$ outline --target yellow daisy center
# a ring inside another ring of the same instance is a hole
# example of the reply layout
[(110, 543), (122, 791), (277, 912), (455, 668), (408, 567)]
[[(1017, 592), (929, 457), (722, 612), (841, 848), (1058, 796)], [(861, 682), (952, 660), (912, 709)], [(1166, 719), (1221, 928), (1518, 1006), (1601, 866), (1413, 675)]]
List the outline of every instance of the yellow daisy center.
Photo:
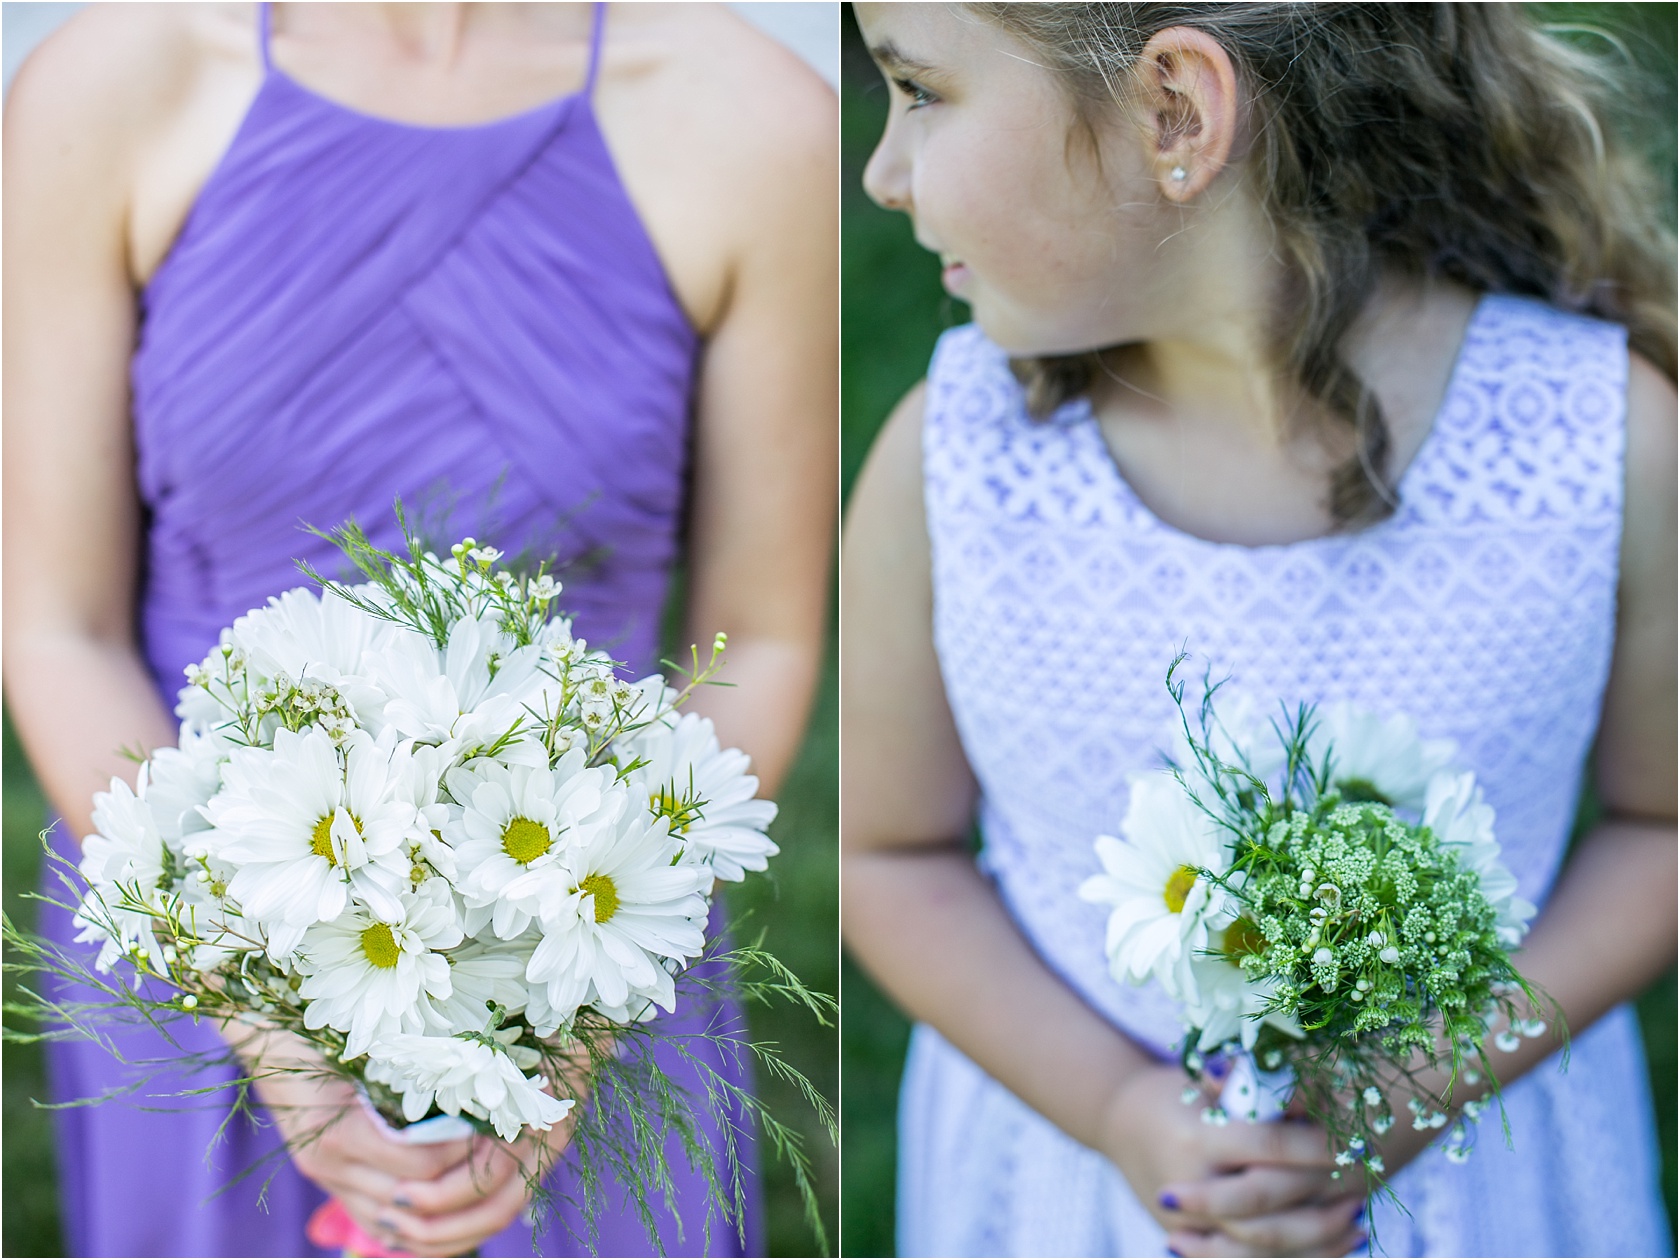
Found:
[(670, 820), (670, 831), (674, 834), (685, 834), (688, 827), (702, 815), (697, 801), (679, 796), (669, 787), (663, 787), (650, 795), (650, 805), (655, 817), (661, 816)]
[[(324, 858), (333, 866), (339, 865), (333, 846), (331, 831), (336, 811), (319, 818), (311, 833), (311, 850), (314, 855)], [(351, 813), (350, 818), (358, 834), (362, 831), (359, 820)]]
[(619, 899), (614, 881), (608, 875), (596, 873), (586, 877), (581, 881), (578, 891), (591, 895), (594, 900), (594, 916), (596, 924), (604, 924), (613, 917), (619, 906)]
[(552, 841), (547, 827), (540, 823), (522, 816), (512, 818), (504, 829), (503, 838), (504, 851), (517, 862), (527, 865), (544, 855), (551, 848)]
[(333, 816), (329, 814), (321, 818), (314, 827), (311, 838), (311, 849), (314, 854), (325, 859), (331, 864), (337, 865), (331, 838), (331, 828)]
[(1247, 918), (1239, 918), (1225, 929), (1222, 947), (1223, 956), (1234, 965), (1239, 965), (1243, 957), (1264, 953), (1269, 944), (1253, 921)]
[(400, 951), (389, 925), (377, 921), (361, 933), (361, 941), (364, 954), (374, 966), (384, 969), (395, 969), (400, 956)]
[(1163, 893), (1163, 898), (1168, 909), (1175, 914), (1182, 912), (1186, 901), (1198, 877), (1198, 872), (1196, 868), (1180, 865), (1167, 880)]

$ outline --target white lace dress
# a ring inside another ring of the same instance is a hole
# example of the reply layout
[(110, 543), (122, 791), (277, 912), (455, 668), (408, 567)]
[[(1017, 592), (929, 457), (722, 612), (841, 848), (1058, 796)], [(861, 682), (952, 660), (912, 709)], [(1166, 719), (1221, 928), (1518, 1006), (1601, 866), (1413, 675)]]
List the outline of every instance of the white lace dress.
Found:
[[(1497, 831), (1524, 897), (1543, 906), (1564, 854), (1610, 663), (1616, 603), (1627, 358), (1623, 330), (1523, 300), (1488, 296), (1478, 306), (1433, 430), (1401, 482), (1399, 512), (1364, 533), (1256, 548), (1203, 541), (1160, 522), (1123, 481), (1083, 401), (1034, 423), (1003, 354), (971, 326), (944, 335), (930, 369), (924, 440), (926, 507), (933, 556), (934, 633), (951, 709), (982, 792), (983, 864), (1027, 937), (1059, 975), (1132, 1038), (1165, 1058), (1180, 1031), (1176, 1011), (1155, 988), (1121, 987), (1104, 968), (1104, 910), (1077, 900), (1077, 885), (1096, 869), (1092, 838), (1116, 827), (1126, 808), (1128, 775), (1156, 764), (1171, 709), (1163, 675), (1181, 644), (1259, 702), (1340, 700), (1413, 715), (1426, 737), (1451, 737), (1497, 812)], [(1493, 1111), (1467, 1164), (1453, 1165), (1432, 1148), (1393, 1180), (1410, 1217), (1379, 1205), (1374, 1225), (1389, 1255), (1645, 1255), (1669, 1253), (1642, 1048), (1629, 1007), (1576, 1034), (1568, 1073), (1548, 1061), (1505, 1091), (1515, 1149), (1506, 1149)], [(915, 1030), (900, 1103), (900, 1254), (913, 1255), (1163, 1255), (1165, 1238), (1109, 1162), (1063, 1135), (924, 1026)]]

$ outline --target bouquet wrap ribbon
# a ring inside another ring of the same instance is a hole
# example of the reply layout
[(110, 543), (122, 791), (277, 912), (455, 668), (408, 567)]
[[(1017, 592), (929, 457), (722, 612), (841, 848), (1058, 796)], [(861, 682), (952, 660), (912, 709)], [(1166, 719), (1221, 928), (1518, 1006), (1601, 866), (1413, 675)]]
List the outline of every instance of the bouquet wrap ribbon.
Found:
[[(387, 1247), (378, 1239), (364, 1231), (336, 1197), (329, 1197), (325, 1203), (312, 1214), (306, 1226), (306, 1236), (311, 1243), (321, 1248), (337, 1248), (346, 1257), (408, 1257), (414, 1253)], [(362, 1105), (386, 1139), (399, 1144), (416, 1145), (438, 1144), (472, 1137), (478, 1132), (468, 1121), (456, 1116), (438, 1116), (398, 1129), (392, 1128), (373, 1106), (362, 1091), (357, 1092)]]

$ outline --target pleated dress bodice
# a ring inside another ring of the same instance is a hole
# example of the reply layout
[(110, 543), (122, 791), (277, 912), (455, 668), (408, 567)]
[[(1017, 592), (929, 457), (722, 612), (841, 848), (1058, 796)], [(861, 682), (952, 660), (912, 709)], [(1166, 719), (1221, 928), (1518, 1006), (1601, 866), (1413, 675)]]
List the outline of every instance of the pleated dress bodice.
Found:
[(579, 632), (637, 669), (649, 668), (684, 505), (688, 423), (697, 341), (602, 138), (588, 88), (525, 113), (479, 127), (421, 128), (374, 117), (328, 101), (269, 64), (254, 102), (145, 292), (131, 376), (138, 482), (148, 521), (140, 624), (147, 658), (167, 694), (232, 619), (299, 581), (297, 558), (335, 572), (334, 550), (303, 527), (330, 528), (353, 516), (383, 545), (398, 541), (391, 503), (398, 494), (442, 543), (468, 533), (509, 553), (555, 556)]

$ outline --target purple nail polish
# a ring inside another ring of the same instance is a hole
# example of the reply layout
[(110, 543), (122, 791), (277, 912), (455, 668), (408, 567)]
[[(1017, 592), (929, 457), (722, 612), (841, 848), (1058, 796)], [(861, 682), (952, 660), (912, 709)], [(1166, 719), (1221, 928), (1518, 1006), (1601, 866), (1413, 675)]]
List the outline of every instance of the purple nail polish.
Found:
[(1167, 1250), (1169, 1255), (1175, 1257), (1181, 1257), (1184, 1255), (1174, 1247), (1169, 1246)]
[(399, 1208), (408, 1209), (413, 1207), (412, 1201), (406, 1194), (399, 1194), (393, 1197), (393, 1205)]
[(1179, 1209), (1180, 1203), (1176, 1195), (1170, 1192), (1162, 1192), (1159, 1197), (1159, 1202), (1162, 1207), (1166, 1209), (1175, 1211)]

